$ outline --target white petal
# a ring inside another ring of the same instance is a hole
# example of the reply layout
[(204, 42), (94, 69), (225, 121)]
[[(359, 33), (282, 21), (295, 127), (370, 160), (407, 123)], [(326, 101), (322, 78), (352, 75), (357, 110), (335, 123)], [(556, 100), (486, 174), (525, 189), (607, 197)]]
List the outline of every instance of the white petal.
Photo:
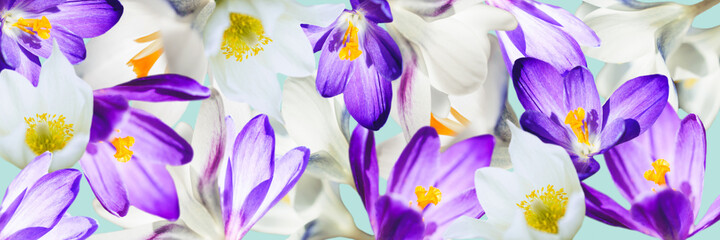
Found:
[(501, 228), (508, 228), (513, 220), (513, 215), (520, 209), (515, 205), (526, 199), (525, 195), (529, 194), (533, 189), (533, 183), (527, 181), (524, 176), (519, 175), (517, 172), (510, 172), (503, 169), (491, 167), (485, 167), (477, 170), (475, 174), (475, 184), (478, 200), (485, 211), (488, 219)]
[(37, 91), (27, 79), (15, 71), (7, 70), (3, 70), (0, 74), (0, 122), (4, 123), (0, 125), (0, 154), (2, 158), (20, 168), (24, 168), (35, 156), (28, 146), (25, 142), (25, 130), (27, 127), (24, 121), (24, 117), (32, 116), (42, 107), (40, 97)]
[(579, 230), (582, 224), (583, 220), (585, 216), (585, 202), (584, 193), (582, 191), (569, 195), (568, 203), (566, 207), (566, 211), (564, 216), (558, 221), (558, 235), (563, 239), (572, 239)]
[[(413, 49), (420, 49), (415, 44), (401, 41), (397, 41), (399, 47), (403, 56), (403, 73), (400, 78), (392, 82), (395, 97), (393, 97), (393, 106), (391, 109), (391, 115), (400, 126), (406, 140), (411, 139), (415, 132), (422, 127), (428, 125), (430, 120), (432, 102), (431, 91), (432, 91), (430, 83), (422, 56)], [(388, 27), (389, 32), (394, 35), (398, 35), (389, 24)]]
[(151, 224), (158, 221), (163, 221), (164, 219), (150, 214), (138, 209), (133, 206), (130, 207), (126, 216), (122, 217), (118, 217), (109, 213), (100, 203), (96, 198), (92, 204), (95, 211), (99, 216), (121, 227), (126, 228), (133, 228)]
[(455, 239), (477, 239), (479, 238), (491, 240), (498, 239), (502, 239), (502, 235), (495, 226), (482, 220), (469, 217), (465, 216), (461, 216), (461, 217), (455, 220), (447, 229), (443, 236), (444, 238)]
[(232, 59), (227, 59), (223, 56), (216, 56), (211, 59), (211, 65), (212, 71), (222, 93), (230, 100), (247, 103), (254, 108), (275, 118), (280, 120), (280, 105), (281, 93), (276, 74), (270, 71), (260, 64), (253, 58), (245, 59), (241, 62)]
[(388, 179), (392, 169), (405, 147), (407, 142), (402, 134), (398, 134), (382, 142), (377, 145), (377, 154), (379, 175), (381, 178)]
[(306, 6), (295, 1), (289, 0), (291, 1), (286, 1), (288, 13), (290, 15), (291, 15), (300, 22), (302, 23), (319, 26), (327, 26), (333, 22), (341, 13), (345, 8), (345, 4), (321, 4)]
[(312, 48), (309, 41), (304, 41), (306, 36), (300, 26), (300, 22), (285, 16), (277, 19), (276, 30), (276, 34), (269, 36), (273, 41), (263, 48), (266, 48), (256, 56), (257, 60), (271, 71), (283, 74), (292, 77), (303, 77), (312, 75), (315, 70), (315, 59)]

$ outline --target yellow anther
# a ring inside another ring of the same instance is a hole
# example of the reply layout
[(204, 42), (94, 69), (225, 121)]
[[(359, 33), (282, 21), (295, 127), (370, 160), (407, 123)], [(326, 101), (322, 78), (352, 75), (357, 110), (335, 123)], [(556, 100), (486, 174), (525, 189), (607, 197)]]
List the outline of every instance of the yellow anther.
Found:
[(126, 162), (130, 161), (131, 157), (132, 157), (133, 153), (129, 148), (133, 146), (135, 141), (133, 137), (132, 136), (128, 136), (123, 138), (116, 137), (111, 140), (111, 144), (115, 147), (116, 151), (114, 155), (117, 161), (122, 162)]
[(135, 42), (140, 43), (151, 43), (143, 49), (134, 56), (127, 62), (127, 66), (132, 67), (137, 77), (143, 77), (147, 76), (150, 70), (159, 58), (163, 53), (164, 51), (162, 42), (160, 38), (161, 36), (159, 31), (150, 34), (136, 39)]
[(534, 190), (528, 195), (526, 195), (526, 200), (517, 204), (518, 207), (524, 209), (525, 218), (529, 226), (541, 231), (554, 234), (558, 233), (558, 220), (563, 217), (565, 213), (568, 200), (566, 194), (562, 188), (556, 191), (553, 185), (549, 185), (545, 188), (541, 188), (540, 190)]
[(16, 27), (25, 32), (33, 35), (37, 35), (43, 39), (48, 39), (50, 36), (50, 31), (52, 27), (48, 19), (43, 15), (42, 18), (38, 20), (39, 19), (26, 19), (20, 18), (11, 26)]
[(230, 26), (224, 31), (221, 50), (226, 56), (226, 60), (234, 56), (237, 61), (241, 61), (257, 54), (263, 50), (263, 46), (268, 44), (273, 41), (264, 35), (265, 34), (262, 22), (256, 18), (248, 15), (236, 13), (230, 13)]
[(670, 171), (670, 164), (664, 159), (658, 159), (651, 164), (653, 168), (649, 170), (645, 171), (644, 175), (643, 175), (646, 180), (651, 181), (658, 185), (658, 186), (662, 186), (666, 185), (665, 174)]
[(442, 118), (438, 119), (431, 112), (430, 126), (436, 129), (439, 135), (454, 136), (466, 126), (470, 125), (470, 121), (453, 108), (451, 108), (450, 111), (451, 115), (453, 116), (455, 120), (448, 118)]
[(417, 197), (417, 205), (420, 209), (424, 209), (428, 204), (432, 203), (436, 205), (440, 202), (441, 198), (441, 194), (442, 195), (440, 190), (432, 186), (429, 187), (429, 190), (426, 191), (424, 187), (418, 185), (415, 189), (415, 193)]
[(589, 141), (589, 137), (588, 126), (586, 122), (584, 122), (586, 113), (582, 107), (580, 107), (575, 110), (570, 111), (567, 115), (564, 123), (569, 125), (576, 136), (579, 142), (588, 145), (590, 145)]
[(362, 53), (360, 49), (358, 34), (359, 29), (353, 25), (351, 21), (348, 21), (348, 27), (344, 34), (343, 41), (342, 39), (343, 46), (339, 52), (339, 58), (342, 60), (348, 60), (352, 61), (358, 58)]
[(35, 117), (28, 117), (24, 118), (27, 125), (25, 137), (25, 142), (35, 154), (41, 154), (47, 151), (53, 152), (62, 149), (73, 136), (73, 124), (66, 124), (64, 115), (50, 115), (46, 113), (41, 114), (36, 114)]

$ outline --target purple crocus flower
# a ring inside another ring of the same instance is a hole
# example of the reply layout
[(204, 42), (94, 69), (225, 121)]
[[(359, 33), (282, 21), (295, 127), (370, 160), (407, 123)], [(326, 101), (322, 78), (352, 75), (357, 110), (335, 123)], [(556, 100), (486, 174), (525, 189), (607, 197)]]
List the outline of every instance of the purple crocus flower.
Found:
[(562, 74), (578, 66), (587, 66), (585, 57), (579, 45), (595, 47), (600, 46), (600, 41), (594, 31), (571, 13), (559, 7), (530, 0), (487, 0), (486, 4), (503, 9), (514, 15), (518, 22), (517, 28), (511, 31), (496, 31), (502, 49), (508, 71), (512, 70), (513, 63), (518, 59), (524, 57), (533, 57), (547, 62), (555, 66)]
[(322, 51), (319, 62), (316, 84), (317, 89), (323, 97), (329, 98), (343, 93), (346, 106), (351, 116), (361, 125), (369, 129), (378, 130), (385, 124), (391, 108), (392, 88), (390, 81), (397, 79), (401, 75), (402, 65), (402, 58), (399, 48), (387, 31), (377, 25), (393, 21), (388, 2), (384, 0), (350, 0), (353, 10), (345, 10), (332, 25), (325, 27), (304, 24), (302, 26), (312, 45), (315, 52)]
[(600, 154), (620, 143), (630, 140), (647, 130), (655, 121), (660, 114), (668, 99), (668, 87), (667, 78), (662, 75), (648, 75), (629, 80), (615, 91), (602, 106), (592, 75), (583, 65), (576, 67), (563, 75), (550, 64), (534, 58), (521, 58), (515, 62), (512, 77), (519, 100), (526, 111), (521, 117), (520, 122), (523, 129), (534, 134), (547, 143), (555, 144), (565, 148), (572, 158), (581, 180), (590, 176), (599, 170), (599, 164), (593, 159), (594, 155)]
[(64, 169), (49, 173), (47, 173), (52, 161), (52, 153), (47, 152), (38, 156), (21, 171), (8, 186), (0, 206), (0, 239), (84, 239), (90, 236), (97, 228), (97, 224), (93, 218), (67, 215), (66, 211), (75, 199), (78, 193), (81, 174), (77, 169)]
[(376, 239), (441, 239), (444, 231), (452, 221), (462, 216), (479, 218), (485, 213), (477, 200), (473, 176), (478, 168), (489, 166), (494, 145), (494, 138), (490, 135), (478, 136), (461, 141), (451, 146), (444, 152), (440, 152), (440, 139), (435, 129), (431, 127), (424, 127), (418, 130), (404, 149), (392, 170), (388, 180), (387, 193), (383, 196), (379, 196), (378, 175), (378, 166), (373, 132), (358, 126), (351, 137), (349, 155), (356, 188), (362, 199), (369, 216), (371, 225), (376, 234)]
[(701, 204), (707, 149), (705, 128), (697, 115), (691, 114), (681, 120), (669, 103), (653, 126), (646, 132), (635, 139), (619, 145), (604, 154), (608, 169), (620, 193), (630, 204), (630, 210), (625, 209), (611, 198), (585, 184), (583, 186), (586, 198), (587, 216), (607, 224), (641, 232), (660, 239), (686, 239), (717, 222), (720, 218), (720, 197), (713, 202), (704, 217), (696, 224)]
[(96, 37), (106, 32), (117, 23), (123, 11), (122, 5), (116, 0), (12, 0), (8, 1), (0, 1), (0, 48), (2, 53), (0, 57), (0, 69), (11, 69), (26, 77), (36, 87), (39, 81), (40, 63), (39, 57), (48, 58), (53, 50), (53, 42), (57, 42), (60, 50), (73, 65), (85, 59), (86, 53), (83, 38), (91, 38)]
[(166, 165), (181, 165), (187, 163), (192, 159), (193, 151), (190, 145), (170, 127), (154, 116), (142, 110), (130, 107), (129, 100), (154, 102), (195, 100), (208, 98), (211, 92), (191, 78), (172, 74), (165, 74), (140, 78), (109, 88), (95, 90), (93, 117), (89, 143), (80, 163), (90, 186), (103, 207), (111, 213), (118, 216), (125, 216), (130, 204), (144, 211), (171, 220), (177, 219), (179, 215), (178, 199), (173, 180), (166, 169)]

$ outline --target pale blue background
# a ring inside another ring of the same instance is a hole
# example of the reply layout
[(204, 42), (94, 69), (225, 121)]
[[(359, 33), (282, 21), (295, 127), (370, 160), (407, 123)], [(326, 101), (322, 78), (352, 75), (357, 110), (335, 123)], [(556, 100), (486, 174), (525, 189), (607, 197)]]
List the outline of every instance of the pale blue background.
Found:
[[(710, 204), (720, 193), (720, 133), (720, 124), (715, 124), (707, 131), (708, 153), (703, 197), (700, 216), (704, 215)], [(575, 238), (580, 239), (653, 239), (643, 234), (619, 228), (607, 226), (586, 217), (582, 227)], [(119, 227), (99, 217), (92, 208), (93, 194), (85, 180), (82, 180), (80, 192), (68, 213), (75, 215), (94, 217), (99, 223), (98, 233), (120, 230)], [(348, 208), (353, 215), (359, 228), (367, 232), (372, 233), (368, 219), (358, 195), (348, 186), (341, 186), (342, 198)], [(622, 206), (628, 209), (629, 205), (620, 195), (611, 179), (603, 160), (599, 159), (602, 167), (600, 172), (586, 181), (590, 185), (607, 194), (618, 201)], [(692, 26), (705, 28), (712, 27), (720, 24), (720, 7), (716, 6), (714, 8), (696, 18)], [(17, 168), (5, 161), (0, 161), (0, 188), (5, 188), (19, 172)], [(385, 127), (377, 133), (378, 142), (385, 140), (401, 131), (399, 127), (395, 122), (390, 121)], [(695, 235), (694, 239), (720, 239), (720, 225), (715, 225)], [(581, 4), (580, 0), (566, 1), (555, 1), (543, 0), (541, 1), (560, 6), (572, 12)], [(198, 102), (190, 104), (189, 111), (183, 116), (183, 121), (194, 124), (199, 106)], [(285, 236), (274, 235), (252, 232), (244, 239), (285, 239)], [(523, 110), (517, 99), (514, 90), (511, 86), (509, 97), (511, 103), (519, 116)], [(305, 4), (332, 3), (343, 3), (347, 5), (347, 1), (339, 0), (298, 0)], [(594, 75), (600, 70), (603, 64), (593, 59), (589, 59), (589, 66)], [(692, 4), (700, 0), (683, 0), (675, 2), (686, 4)], [(74, 167), (79, 168), (79, 164)]]

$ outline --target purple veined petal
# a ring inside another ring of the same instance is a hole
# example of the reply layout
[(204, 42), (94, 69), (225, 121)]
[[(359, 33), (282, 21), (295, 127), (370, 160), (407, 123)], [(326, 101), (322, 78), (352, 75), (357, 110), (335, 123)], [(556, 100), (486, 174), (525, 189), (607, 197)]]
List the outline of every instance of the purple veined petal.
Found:
[(319, 93), (326, 98), (335, 96), (343, 92), (349, 80), (358, 67), (365, 64), (360, 58), (352, 61), (348, 60), (343, 60), (339, 58), (339, 52), (342, 46), (342, 42), (344, 34), (341, 28), (335, 27), (328, 35), (322, 47), (322, 52), (319, 61), (316, 81), (316, 85)]
[(520, 122), (523, 130), (534, 134), (544, 142), (558, 145), (569, 151), (572, 151), (573, 141), (576, 141), (574, 136), (571, 136), (567, 127), (562, 124), (556, 115), (549, 117), (543, 113), (533, 110), (528, 110), (521, 115)]
[[(706, 161), (707, 146), (705, 129), (698, 116), (691, 114), (682, 120), (676, 140), (676, 151), (674, 157), (673, 166), (671, 166), (671, 170), (666, 176), (668, 177), (670, 186), (681, 191), (691, 190), (685, 193), (693, 210), (693, 219), (696, 218), (700, 210)], [(681, 185), (686, 182), (689, 184), (690, 189), (684, 189)], [(679, 183), (679, 185), (672, 184)]]
[(708, 210), (703, 217), (698, 223), (698, 224), (691, 227), (691, 233), (687, 237), (691, 237), (695, 234), (702, 230), (711, 226), (719, 220), (720, 220), (720, 196), (713, 201)]
[(93, 114), (90, 137), (90, 142), (104, 141), (108, 139), (115, 129), (129, 117), (129, 102), (123, 97), (118, 95), (114, 96), (96, 95), (93, 100)]
[(351, 1), (351, 5), (353, 9), (362, 13), (364, 17), (373, 22), (378, 23), (385, 23), (392, 22), (393, 18), (389, 4), (386, 0), (358, 0), (356, 1)]
[(17, 198), (23, 198), (26, 190), (33, 185), (43, 176), (48, 173), (48, 170), (52, 161), (52, 153), (46, 152), (37, 157), (18, 173), (7, 188), (0, 206), (0, 211), (5, 212), (15, 200)]
[(350, 80), (349, 80), (343, 96), (349, 113), (359, 124), (371, 130), (379, 130), (386, 122), (390, 112), (392, 101), (392, 84), (381, 76), (375, 71), (374, 66), (367, 67), (363, 66), (356, 66)]
[(193, 168), (198, 170), (198, 180), (196, 184), (200, 198), (207, 202), (217, 200), (216, 196), (218, 189), (218, 176), (221, 174), (220, 167), (225, 158), (226, 149), (228, 148), (229, 136), (233, 135), (235, 130), (232, 118), (228, 116), (224, 116), (225, 107), (219, 92), (213, 88), (211, 97), (203, 101), (198, 113), (198, 117), (195, 126), (191, 142), (191, 146), (195, 146), (194, 150), (193, 159), (190, 164)]
[(454, 144), (441, 153), (439, 164), (437, 171), (439, 172), (435, 187), (441, 190), (444, 196), (450, 196), (460, 194), (466, 191), (470, 188), (474, 188), (474, 179), (466, 176), (473, 176), (476, 170), (490, 165), (493, 151), (495, 144), (495, 138), (491, 135), (483, 135), (466, 139)]
[(300, 24), (309, 41), (313, 48), (313, 51), (316, 52), (320, 51), (325, 43), (326, 39), (333, 30), (337, 21), (337, 19), (334, 23), (326, 27), (317, 26), (313, 25), (305, 24)]
[(522, 26), (518, 25), (514, 30), (510, 31), (496, 31), (496, 36), (497, 34), (499, 44), (508, 73), (512, 73), (514, 65), (514, 62), (518, 59), (525, 57), (525, 43), (524, 36), (522, 32)]
[[(102, 157), (109, 158), (114, 165), (126, 188), (129, 204), (148, 213), (173, 221), (179, 217), (180, 212), (178, 198), (173, 179), (166, 168), (166, 164), (162, 162), (148, 160), (139, 155), (135, 154), (128, 162), (122, 162), (116, 161), (112, 155)], [(110, 143), (106, 143), (110, 148)]]
[(633, 218), (638, 223), (655, 230), (659, 238), (666, 239), (686, 239), (689, 233), (690, 228), (693, 224), (693, 215), (690, 203), (684, 194), (669, 188), (666, 188), (656, 193), (650, 193), (638, 199), (632, 206), (630, 211)]
[(639, 146), (646, 148), (655, 160), (662, 158), (670, 161), (672, 166), (677, 147), (675, 139), (677, 138), (681, 123), (681, 120), (672, 105), (668, 103), (665, 106), (661, 114), (649, 129), (644, 133), (632, 140), (634, 142)]
[(249, 228), (246, 224), (259, 208), (270, 186), (274, 169), (274, 160), (275, 140), (274, 131), (267, 116), (262, 114), (255, 117), (246, 124), (236, 138), (229, 160), (223, 196), (222, 197), (224, 222), (226, 227), (225, 232), (231, 239), (244, 235)]
[[(600, 149), (597, 154), (603, 154), (606, 150), (615, 146), (620, 141), (627, 131), (633, 132), (637, 132), (636, 124), (633, 120), (627, 119), (616, 119), (615, 121), (607, 125), (600, 133)], [(635, 128), (627, 130), (626, 127), (635, 127)]]
[(28, 51), (35, 55), (46, 58), (50, 57), (53, 47), (53, 42), (57, 42), (58, 47), (65, 57), (69, 60), (71, 64), (75, 64), (85, 59), (86, 55), (86, 51), (83, 39), (80, 37), (75, 35), (63, 26), (61, 25), (53, 25), (50, 34), (50, 38), (46, 39), (42, 39), (37, 36), (24, 33), (19, 35), (18, 43)]
[(548, 4), (546, 4), (539, 2), (534, 2), (534, 6), (539, 10), (543, 12), (557, 23), (562, 30), (571, 36), (581, 45), (593, 47), (596, 47), (600, 45), (600, 40), (593, 30), (573, 14), (562, 8)]
[(124, 124), (118, 126), (118, 130), (111, 137), (123, 138), (129, 136), (134, 137), (134, 144), (128, 148), (133, 152), (133, 157), (138, 157), (144, 161), (172, 165), (180, 165), (188, 163), (192, 160), (193, 152), (192, 147), (178, 134), (170, 127), (157, 118), (146, 112), (140, 109), (130, 108), (128, 119)]
[[(76, 197), (79, 190), (79, 183), (82, 175), (78, 170), (72, 169), (63, 169), (45, 175), (39, 179), (34, 185), (27, 190), (24, 198), (4, 227), (2, 239), (13, 233), (26, 236), (47, 232), (58, 223)], [(9, 239), (22, 239), (18, 236), (10, 236)]]
[[(398, 46), (388, 32), (384, 29), (372, 23), (368, 23), (363, 38), (361, 45), (364, 54), (367, 54), (368, 65), (372, 64), (379, 73), (387, 80), (394, 80), (401, 76), (402, 70), (402, 56)], [(385, 2), (385, 0), (366, 0), (366, 2), (375, 1), (381, 1)], [(362, 60), (360, 58), (354, 61)]]
[(651, 163), (655, 161), (648, 149), (640, 145), (633, 141), (616, 146), (608, 151), (604, 154), (608, 169), (619, 191), (624, 198), (631, 202), (638, 196), (656, 187), (654, 182), (646, 180), (643, 175), (645, 171), (652, 169)]
[(0, 70), (5, 69), (11, 69), (26, 77), (34, 86), (38, 86), (40, 70), (41, 68), (39, 58), (35, 55), (21, 47), (18, 43), (6, 34), (0, 34), (0, 50), (1, 48)]
[(96, 221), (92, 218), (79, 216), (70, 216), (66, 215), (48, 232), (39, 239), (38, 240), (66, 239), (85, 239), (87, 238), (96, 231), (98, 226)]
[(616, 119), (631, 119), (636, 121), (638, 132), (630, 131), (632, 129), (626, 125), (626, 133), (619, 142), (624, 142), (637, 136), (652, 126), (667, 104), (668, 96), (668, 82), (665, 76), (656, 74), (638, 77), (628, 81), (622, 85), (611, 95), (603, 106), (603, 126), (613, 122)]
[(115, 160), (113, 156), (115, 151), (109, 143), (91, 143), (87, 146), (86, 151), (79, 161), (86, 179), (96, 197), (103, 207), (110, 213), (116, 216), (121, 217), (126, 215), (130, 204), (128, 198), (125, 185), (114, 163)]
[(40, 13), (47, 10), (52, 10), (67, 0), (49, 0), (45, 1), (23, 0), (17, 0), (15, 2), (10, 1), (13, 9), (18, 9), (24, 12), (33, 13)]
[(565, 109), (568, 113), (581, 107), (585, 110), (586, 114), (585, 119), (590, 134), (600, 132), (601, 126), (602, 113), (600, 97), (591, 72), (586, 68), (582, 66), (579, 66), (566, 73), (564, 80), (564, 92), (563, 96), (565, 101)]
[(210, 95), (210, 90), (191, 78), (185, 76), (174, 74), (161, 74), (135, 79), (127, 82), (110, 88), (100, 89), (94, 91), (95, 95), (120, 95), (129, 100), (133, 100), (153, 102), (176, 101), (199, 100), (208, 98)]
[(417, 131), (404, 149), (394, 166), (389, 177), (387, 187), (387, 192), (392, 196), (396, 196), (402, 200), (407, 201), (416, 200), (415, 189), (418, 185), (426, 189), (437, 182), (437, 171), (440, 165), (439, 161), (440, 141), (439, 137), (435, 129), (431, 127), (423, 127)]
[(418, 240), (423, 239), (425, 229), (425, 225), (419, 212), (408, 207), (404, 202), (396, 200), (386, 195), (379, 198), (375, 207), (377, 209), (376, 214), (374, 217), (378, 223), (379, 228), (374, 230), (376, 231), (375, 237), (379, 240), (406, 239), (410, 240), (413, 239)]
[(122, 4), (117, 0), (86, 0), (84, 1), (64, 1), (56, 7), (60, 10), (46, 15), (46, 16), (53, 26), (57, 25), (61, 25), (74, 34), (82, 38), (93, 38), (105, 33), (117, 23), (124, 10)]
[[(462, 216), (466, 216), (474, 218), (480, 218), (485, 214), (477, 199), (477, 195), (474, 188), (471, 188), (453, 196), (446, 196), (444, 190), (442, 199), (437, 206), (431, 204), (426, 206), (426, 210), (422, 213), (423, 220), (426, 224), (426, 229), (425, 234), (430, 235), (432, 239), (440, 239), (447, 228), (452, 222)], [(434, 232), (429, 232), (430, 228), (429, 224), (435, 226)]]
[(563, 94), (563, 80), (559, 72), (550, 64), (541, 60), (530, 58), (521, 58), (514, 63), (512, 75), (513, 82), (520, 102), (526, 110), (532, 110), (541, 112), (550, 117), (554, 113), (560, 117), (566, 116), (565, 107), (563, 103), (559, 99)]
[(646, 232), (645, 227), (636, 223), (632, 218), (629, 211), (621, 206), (611, 198), (604, 194), (583, 183), (581, 183), (584, 192), (586, 205), (586, 215), (591, 218), (609, 225), (644, 232)]
[[(350, 166), (357, 191), (360, 195), (366, 210), (369, 216), (375, 216), (375, 204), (379, 195), (379, 182), (378, 163), (373, 132), (361, 126), (357, 126), (353, 132), (350, 141), (349, 152)], [(376, 221), (371, 221), (372, 229), (377, 229)]]
[(577, 157), (573, 157), (572, 161), (575, 168), (577, 172), (579, 180), (582, 181), (593, 175), (599, 171), (600, 167), (599, 163), (592, 157), (585, 158)]

